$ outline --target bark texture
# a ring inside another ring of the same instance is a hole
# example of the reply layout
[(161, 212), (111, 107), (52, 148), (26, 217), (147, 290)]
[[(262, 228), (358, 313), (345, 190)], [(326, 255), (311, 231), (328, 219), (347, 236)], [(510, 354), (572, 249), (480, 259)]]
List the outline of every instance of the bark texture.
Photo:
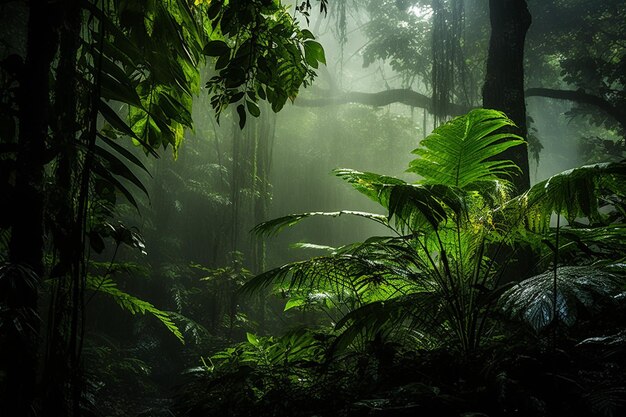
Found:
[[(524, 46), (526, 35), (531, 23), (531, 17), (525, 0), (489, 0), (491, 31), (485, 81), (483, 88), (483, 107), (504, 111), (519, 127), (512, 132), (525, 138), (527, 134), (525, 97), (524, 90)], [(510, 149), (503, 154), (503, 158), (512, 160), (521, 169), (521, 173), (512, 179), (518, 193), (524, 191), (530, 187), (528, 148), (519, 146)]]

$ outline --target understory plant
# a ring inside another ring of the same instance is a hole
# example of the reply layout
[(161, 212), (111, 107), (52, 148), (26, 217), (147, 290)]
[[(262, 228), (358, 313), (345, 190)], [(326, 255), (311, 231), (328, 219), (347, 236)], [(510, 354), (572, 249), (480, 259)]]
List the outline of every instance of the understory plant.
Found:
[[(464, 415), (618, 415), (623, 408), (623, 378), (607, 355), (617, 356), (624, 331), (605, 337), (588, 337), (580, 343), (584, 350), (568, 351), (566, 360), (558, 349), (544, 349), (545, 343), (527, 343), (556, 333), (549, 330), (568, 328), (607, 307), (623, 313), (615, 304), (623, 302), (625, 245), (624, 198), (626, 163), (594, 164), (555, 175), (514, 197), (510, 179), (519, 170), (512, 162), (500, 159), (504, 150), (525, 145), (521, 138), (504, 132), (513, 122), (496, 110), (478, 109), (442, 125), (421, 142), (407, 171), (417, 175), (415, 183), (371, 172), (337, 169), (334, 174), (384, 208), (384, 214), (348, 210), (294, 214), (269, 221), (254, 228), (258, 234), (272, 235), (307, 218), (353, 216), (379, 224), (388, 232), (337, 248), (302, 242), (296, 246), (322, 251), (322, 255), (274, 268), (247, 281), (240, 290), (241, 295), (270, 291), (284, 298), (286, 316), (301, 314), (308, 327), (279, 336), (247, 335), (247, 340), (204, 358), (202, 366), (190, 370), (191, 381), (180, 390), (176, 411), (185, 416), (228, 415), (254, 416), (295, 415)], [(510, 281), (511, 271), (529, 262), (539, 274)]]
[[(327, 254), (281, 266), (256, 276), (241, 289), (246, 294), (269, 288), (289, 298), (287, 308), (317, 305), (330, 314), (336, 336), (334, 349), (340, 351), (378, 337), (393, 337), (423, 348), (446, 347), (467, 355), (477, 350), (486, 336), (494, 335), (498, 327), (493, 312), (500, 308), (498, 301), (503, 292), (513, 285), (507, 296), (517, 298), (517, 304), (508, 312), (529, 316), (538, 312), (525, 313), (523, 297), (533, 292), (523, 290), (542, 280), (541, 276), (515, 284), (507, 281), (507, 275), (522, 262), (532, 262), (538, 271), (550, 270), (554, 285), (537, 290), (553, 315), (542, 316), (543, 323), (562, 316), (557, 282), (560, 246), (559, 231), (565, 229), (557, 221), (557, 228), (550, 228), (550, 217), (562, 215), (568, 220), (567, 229), (583, 243), (585, 231), (577, 227), (577, 219), (585, 218), (589, 235), (606, 232), (601, 240), (613, 239), (624, 247), (624, 228), (615, 222), (616, 201), (623, 201), (625, 163), (597, 164), (562, 173), (536, 185), (521, 195), (513, 196), (511, 178), (520, 170), (515, 164), (501, 157), (508, 148), (526, 146), (522, 138), (506, 132), (514, 123), (498, 110), (477, 109), (437, 127), (413, 152), (417, 156), (407, 170), (419, 177), (411, 183), (394, 177), (339, 168), (333, 172), (358, 191), (381, 205), (386, 214), (353, 211), (317, 212), (289, 215), (260, 224), (254, 230), (261, 235), (271, 235), (306, 218), (318, 216), (357, 216), (384, 226), (390, 233), (336, 248), (321, 247)], [(620, 287), (617, 283), (606, 290), (613, 296)], [(603, 281), (599, 278), (583, 281), (589, 285)], [(588, 275), (596, 270), (588, 268), (578, 271)], [(519, 251), (526, 246), (534, 250)]]

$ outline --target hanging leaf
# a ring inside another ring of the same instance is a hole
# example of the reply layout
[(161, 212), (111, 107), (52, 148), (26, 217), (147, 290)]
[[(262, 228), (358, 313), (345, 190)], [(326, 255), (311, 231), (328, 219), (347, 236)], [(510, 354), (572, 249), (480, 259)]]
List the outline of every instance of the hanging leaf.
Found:
[(182, 334), (167, 312), (160, 310), (150, 303), (127, 293), (119, 289), (116, 283), (109, 278), (88, 275), (86, 283), (87, 289), (106, 294), (112, 297), (115, 302), (123, 309), (133, 314), (144, 314), (148, 313), (157, 319), (173, 334), (178, 338), (180, 342), (184, 344), (184, 339)]
[(303, 43), (304, 46), (305, 58), (307, 62), (310, 66), (314, 68), (318, 68), (318, 62), (321, 62), (322, 64), (326, 64), (325, 54), (322, 45), (315, 41), (309, 40)]
[(244, 125), (245, 127), (246, 119), (246, 112), (243, 104), (241, 104), (237, 106), (237, 111), (239, 118), (239, 125), (240, 129), (243, 129)]
[(255, 117), (259, 117), (260, 115), (260, 110), (257, 104), (249, 100), (246, 101), (246, 106), (250, 114)]
[(136, 166), (140, 168), (144, 171), (151, 176), (150, 173), (143, 163), (134, 155), (130, 151), (126, 149), (122, 146), (116, 143), (116, 142), (100, 132), (98, 132), (98, 136), (109, 146), (125, 157), (128, 161), (132, 163)]
[(215, 57), (230, 56), (230, 48), (224, 41), (220, 40), (214, 40), (207, 43), (203, 50), (203, 54), (209, 56)]

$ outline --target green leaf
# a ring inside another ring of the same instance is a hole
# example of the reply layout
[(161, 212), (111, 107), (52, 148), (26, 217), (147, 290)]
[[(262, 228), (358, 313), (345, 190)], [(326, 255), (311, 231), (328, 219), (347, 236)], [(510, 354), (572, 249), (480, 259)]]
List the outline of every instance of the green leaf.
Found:
[(122, 177), (128, 180), (144, 192), (147, 197), (148, 193), (146, 188), (139, 178), (116, 156), (100, 146), (95, 146), (95, 154), (100, 157), (108, 163), (108, 167), (111, 173)]
[(189, 109), (185, 105), (175, 98), (170, 94), (163, 92), (159, 94), (159, 105), (165, 114), (170, 118), (188, 127), (193, 127), (193, 122), (192, 117)]
[(106, 294), (112, 297), (121, 308), (128, 311), (132, 314), (144, 314), (148, 313), (157, 319), (184, 344), (184, 339), (181, 332), (172, 320), (167, 312), (160, 310), (150, 303), (133, 296), (119, 289), (116, 283), (109, 278), (89, 275), (86, 282), (86, 287), (91, 290)]
[(318, 68), (318, 62), (326, 64), (325, 54), (322, 45), (318, 42), (311, 40), (307, 40), (304, 45), (305, 58), (308, 64), (314, 68)]
[(585, 217), (595, 222), (601, 219), (599, 208), (603, 205), (602, 198), (614, 195), (624, 198), (626, 194), (626, 160), (615, 163), (601, 163), (584, 166), (562, 172), (536, 184), (526, 193), (511, 202), (513, 204), (522, 204), (527, 207), (529, 214), (533, 214), (538, 218), (537, 225), (544, 225), (549, 224), (549, 218), (554, 213), (563, 214), (570, 223), (578, 217)]
[(246, 106), (250, 114), (255, 117), (259, 117), (260, 115), (260, 110), (257, 104), (251, 101), (247, 100), (246, 102)]
[(98, 101), (98, 109), (100, 113), (107, 122), (111, 124), (112, 127), (136, 140), (143, 145), (144, 149), (145, 150), (150, 153), (154, 156), (158, 158), (158, 155), (154, 149), (147, 143), (136, 135), (129, 125), (120, 118), (117, 114), (107, 103), (102, 100)]
[(132, 105), (136, 107), (143, 108), (143, 105), (139, 96), (133, 87), (125, 84), (117, 80), (110, 75), (102, 71), (100, 79), (101, 83), (101, 97), (108, 99), (113, 100)]
[(265, 100), (267, 97), (264, 89), (262, 85), (259, 85), (257, 89), (257, 93), (262, 100)]
[(231, 103), (235, 103), (239, 101), (244, 97), (245, 93), (243, 92), (238, 92), (232, 96), (229, 101)]
[(246, 112), (243, 104), (241, 104), (237, 106), (237, 112), (239, 116), (239, 125), (240, 129), (243, 129), (244, 125), (245, 127), (246, 119)]
[(208, 56), (219, 57), (226, 56), (230, 56), (230, 48), (224, 41), (220, 40), (214, 40), (207, 43), (203, 50), (203, 54)]
[(260, 345), (260, 342), (256, 335), (248, 332), (246, 334), (246, 337), (249, 343), (254, 346), (257, 347), (261, 346)]
[(253, 228), (252, 232), (259, 235), (271, 236), (276, 234), (286, 227), (292, 226), (298, 223), (305, 218), (320, 216), (329, 217), (336, 217), (345, 215), (365, 218), (376, 222), (386, 226), (388, 225), (386, 216), (366, 212), (342, 210), (344, 211), (330, 212), (311, 212), (298, 214), (294, 214), (274, 219), (260, 224)]
[(104, 180), (112, 185), (116, 189), (122, 193), (133, 207), (139, 212), (139, 207), (137, 202), (130, 191), (118, 180), (106, 169), (99, 163), (95, 163), (92, 170)]
[(230, 57), (227, 55), (223, 55), (219, 57), (215, 65), (215, 70), (220, 70), (226, 68), (230, 62)]
[(283, 311), (287, 311), (293, 308), (302, 306), (306, 304), (306, 299), (302, 298), (295, 298), (295, 297), (289, 299), (286, 304)]
[(134, 155), (131, 152), (115, 142), (115, 141), (109, 138), (100, 132), (98, 132), (98, 136), (109, 146), (125, 157), (128, 161), (132, 163), (150, 175), (150, 173), (143, 163)]
[(520, 170), (513, 162), (506, 160), (497, 160), (498, 156), (507, 149), (525, 144), (521, 137), (513, 134), (499, 134), (493, 133), (502, 128), (514, 126), (514, 123), (501, 112), (487, 109), (476, 109), (465, 115), (456, 118), (438, 127), (428, 136), (420, 142), (420, 147), (412, 152), (421, 157), (412, 161), (408, 170), (422, 176), (422, 182), (428, 184), (440, 184), (462, 188), (473, 189), (481, 189), (481, 183), (490, 182), (508, 182), (502, 178)]
[(312, 32), (307, 29), (303, 29), (301, 32), (302, 35), (304, 39), (315, 39), (315, 37), (312, 33)]
[(572, 325), (577, 321), (579, 310), (584, 309), (590, 311), (597, 309), (601, 302), (610, 303), (615, 302), (614, 296), (620, 293), (626, 281), (625, 276), (614, 273), (610, 266), (604, 269), (593, 266), (565, 266), (557, 269), (557, 283), (556, 309), (554, 305), (554, 271), (549, 271), (527, 279), (519, 283), (504, 293), (500, 299), (500, 304), (505, 313), (515, 319), (525, 322), (538, 332), (542, 331), (555, 319), (554, 315), (555, 311), (557, 320), (568, 326)]
[(136, 139), (136, 135), (126, 122), (123, 121), (117, 114), (108, 104), (101, 100), (100, 99), (98, 109), (100, 113), (106, 121), (110, 123), (112, 127), (125, 134)]

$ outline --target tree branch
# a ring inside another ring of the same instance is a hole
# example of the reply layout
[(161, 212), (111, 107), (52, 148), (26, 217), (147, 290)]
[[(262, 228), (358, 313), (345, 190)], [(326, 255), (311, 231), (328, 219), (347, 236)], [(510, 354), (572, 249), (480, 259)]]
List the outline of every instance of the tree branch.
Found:
[(620, 109), (601, 97), (586, 93), (580, 90), (562, 90), (543, 88), (531, 88), (526, 90), (526, 97), (543, 97), (573, 101), (580, 103), (592, 105), (600, 109), (615, 119), (626, 132), (626, 111)]
[[(298, 97), (295, 104), (304, 107), (319, 107), (350, 103), (356, 103), (378, 107), (396, 103), (404, 104), (412, 107), (423, 108), (430, 111), (432, 103), (430, 97), (409, 89), (393, 89), (374, 93), (354, 92), (348, 92), (337, 94), (328, 93), (326, 97), (313, 99)], [(525, 97), (542, 97), (573, 101), (594, 106), (598, 108), (615, 119), (626, 132), (626, 110), (622, 110), (601, 97), (575, 90), (562, 90), (543, 88), (530, 88), (525, 91)], [(451, 103), (446, 107), (450, 110), (451, 116), (467, 113), (472, 108)]]
[[(336, 95), (330, 94), (326, 98), (310, 99), (298, 98), (294, 104), (305, 107), (319, 107), (336, 104), (357, 103), (379, 107), (395, 103), (405, 104), (412, 107), (423, 108), (430, 111), (431, 107), (431, 98), (427, 96), (409, 89), (394, 89), (374, 93), (352, 92), (348, 92)], [(451, 103), (448, 108), (450, 109), (452, 115), (459, 115), (468, 112), (471, 108)]]

